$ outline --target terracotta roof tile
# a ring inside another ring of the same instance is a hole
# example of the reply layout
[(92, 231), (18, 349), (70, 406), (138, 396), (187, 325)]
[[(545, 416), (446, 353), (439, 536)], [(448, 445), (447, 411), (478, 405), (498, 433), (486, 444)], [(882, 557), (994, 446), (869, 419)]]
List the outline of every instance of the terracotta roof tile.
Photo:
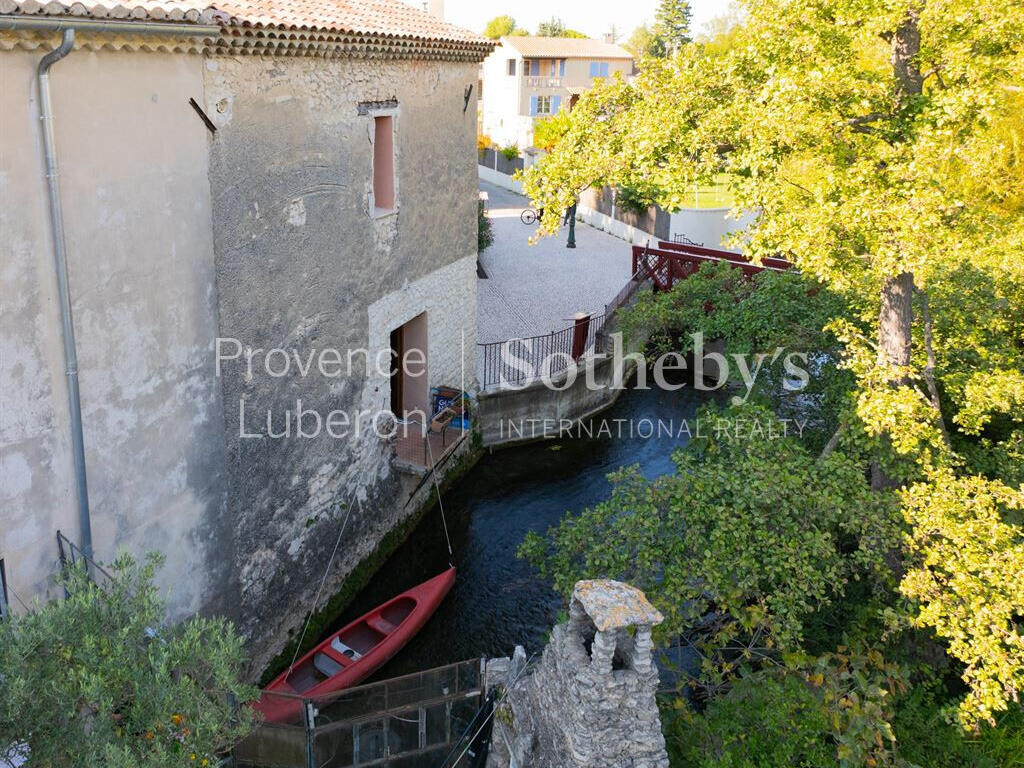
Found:
[(51, 0), (45, 3), (34, 0), (0, 0), (0, 13), (9, 14), (67, 16), (86, 18), (132, 20), (141, 19), (160, 21), (206, 21), (213, 15), (208, 12), (209, 0), (127, 0), (120, 2), (113, 0)]
[(536, 36), (510, 36), (501, 38), (502, 45), (509, 46), (525, 57), (572, 58), (632, 59), (632, 55), (621, 46), (589, 38), (540, 37)]
[(0, 0), (0, 14), (61, 15), (109, 19), (136, 19), (204, 22), (212, 19), (226, 26), (260, 27), (293, 30), (308, 30), (468, 44), (474, 47), (491, 47), (493, 43), (482, 36), (441, 20), (400, 0), (120, 0), (48, 0)]

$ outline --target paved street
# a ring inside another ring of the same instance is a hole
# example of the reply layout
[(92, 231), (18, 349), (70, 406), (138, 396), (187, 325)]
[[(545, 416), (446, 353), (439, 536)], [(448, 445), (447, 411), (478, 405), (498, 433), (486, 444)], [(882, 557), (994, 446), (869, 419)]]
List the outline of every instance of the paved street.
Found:
[(495, 242), (479, 258), (489, 278), (478, 280), (478, 343), (543, 334), (567, 327), (570, 319), (578, 311), (601, 313), (630, 277), (630, 245), (624, 241), (581, 223), (576, 224), (576, 250), (565, 248), (568, 228), (564, 226), (558, 236), (546, 238), (531, 247), (527, 241), (538, 225), (524, 225), (518, 217), (529, 204), (526, 197), (481, 181), (479, 187), (489, 195), (489, 215), (493, 224)]

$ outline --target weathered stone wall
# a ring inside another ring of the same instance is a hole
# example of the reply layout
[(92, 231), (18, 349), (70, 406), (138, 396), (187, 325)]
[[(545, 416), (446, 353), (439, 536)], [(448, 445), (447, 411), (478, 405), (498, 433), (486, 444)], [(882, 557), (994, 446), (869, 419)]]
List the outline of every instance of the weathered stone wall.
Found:
[[(175, 618), (197, 611), (219, 611), (237, 620), (249, 638), (255, 672), (273, 655), (309, 609), (347, 505), (354, 510), (324, 594), (326, 599), (389, 533), (419, 510), (427, 494), (409, 499), (420, 478), (394, 472), (391, 443), (367, 428), (311, 438), (295, 435), (299, 400), (304, 411), (373, 412), (389, 406), (389, 379), (361, 362), (337, 376), (320, 375), (315, 361), (309, 374), (267, 375), (258, 354), (250, 377), (243, 359), (215, 367), (216, 338), (234, 338), (253, 348), (281, 348), (305, 356), (319, 350), (388, 350), (390, 331), (420, 313), (427, 313), (428, 382), (474, 389), (476, 252), (475, 100), (464, 95), (478, 74), (474, 63), (214, 56), (77, 49), (51, 72), (79, 356), (96, 557), (109, 561), (121, 546), (138, 555), (157, 548), (169, 556), (160, 581)], [(26, 600), (52, 593), (57, 528), (79, 540), (68, 436), (68, 412), (36, 105), (35, 69), (48, 44), (38, 50), (2, 50), (0, 201), (0, 552), (13, 591)], [(388, 215), (370, 215), (373, 121), (365, 102), (389, 108), (395, 119), (396, 211)], [(292, 417), (291, 437), (267, 438), (267, 412), (276, 431)], [(212, 134), (188, 103), (194, 97), (218, 127)]]
[[(351, 375), (331, 379), (316, 372), (274, 377), (260, 369), (248, 377), (243, 363), (223, 368), (221, 380), (225, 405), (225, 434), (231, 469), (230, 513), (236, 531), (232, 555), (237, 575), (238, 615), (252, 640), (257, 664), (275, 650), (271, 641), (301, 623), (326, 564), (343, 513), (340, 504), (358, 498), (326, 591), (327, 595), (403, 516), (408, 490), (392, 466), (390, 445), (368, 428), (356, 438), (336, 439), (323, 432), (317, 438), (240, 437), (265, 431), (268, 410), (278, 431), (287, 409), (339, 410), (354, 414), (388, 406), (389, 379), (372, 364), (374, 353), (389, 349), (389, 332), (423, 311), (428, 315), (428, 372), (431, 385), (450, 384), (471, 387), (475, 346), (476, 179), (474, 102), (465, 107), (464, 90), (477, 79), (472, 63), (367, 61), (307, 58), (216, 57), (207, 61), (205, 104), (218, 129), (211, 151), (211, 179), (221, 334), (256, 349), (339, 350), (369, 349), (371, 364), (357, 356)], [(386, 104), (395, 118), (396, 213), (376, 217), (370, 206), (372, 171), (373, 105)]]
[[(221, 391), (214, 376), (211, 349), (218, 329), (208, 175), (208, 132), (187, 101), (203, 93), (203, 58), (193, 55), (76, 50), (52, 68), (51, 80), (70, 281), (79, 360), (85, 443), (95, 552), (107, 561), (122, 547), (139, 555), (155, 548), (171, 555), (158, 579), (175, 617), (206, 608), (227, 579), (231, 563), (222, 546), (232, 527), (224, 517), (227, 494)], [(37, 62), (58, 38), (51, 35), (39, 50), (0, 50), (0, 391), (0, 553), (11, 589), (24, 600), (58, 594), (52, 583), (57, 560), (56, 529), (80, 541), (69, 436), (67, 391), (39, 125), (36, 80)]]

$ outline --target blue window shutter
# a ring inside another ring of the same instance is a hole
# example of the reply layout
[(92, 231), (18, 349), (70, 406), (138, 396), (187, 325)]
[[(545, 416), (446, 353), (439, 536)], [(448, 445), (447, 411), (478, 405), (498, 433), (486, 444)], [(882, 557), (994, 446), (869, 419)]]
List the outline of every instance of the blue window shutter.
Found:
[(559, 76), (564, 78), (565, 74), (565, 68), (566, 60), (562, 58), (559, 62)]
[(538, 97), (534, 95), (530, 97), (530, 116), (537, 116), (538, 101)]
[(560, 95), (556, 95), (552, 97), (552, 103), (551, 110), (552, 114), (556, 114), (560, 111), (561, 97)]
[(600, 76), (604, 78), (608, 77), (609, 70), (609, 66), (607, 62), (602, 62), (600, 65)]
[(589, 66), (589, 77), (593, 78), (598, 76), (598, 62), (591, 62)]

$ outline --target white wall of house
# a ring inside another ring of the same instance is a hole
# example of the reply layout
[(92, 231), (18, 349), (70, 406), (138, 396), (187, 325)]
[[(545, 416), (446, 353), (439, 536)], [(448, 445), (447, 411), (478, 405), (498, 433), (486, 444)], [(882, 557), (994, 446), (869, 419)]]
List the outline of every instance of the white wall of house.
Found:
[[(482, 120), (483, 132), (501, 146), (516, 144), (523, 148), (528, 144), (522, 143), (528, 130), (532, 139), (532, 119), (523, 119), (520, 105), (522, 60), (517, 51), (508, 46), (499, 44), (482, 64), (483, 81)], [(515, 75), (508, 75), (509, 60), (514, 62)]]
[(742, 250), (724, 242), (730, 235), (744, 230), (756, 220), (756, 214), (748, 212), (734, 218), (729, 208), (713, 208), (709, 209), (683, 209), (670, 215), (670, 238), (681, 235), (710, 248), (721, 248), (738, 252)]
[[(98, 557), (107, 561), (122, 547), (138, 555), (154, 549), (174, 553), (159, 578), (175, 616), (202, 609), (222, 572), (223, 553), (216, 551), (226, 496), (221, 397), (210, 353), (218, 325), (208, 177), (208, 131), (187, 102), (203, 93), (203, 59), (197, 55), (76, 50), (52, 68), (51, 79), (72, 301), (77, 339), (94, 547)], [(11, 589), (24, 600), (56, 594), (51, 582), (57, 561), (56, 529), (74, 540), (80, 539), (69, 439), (69, 412), (38, 115), (36, 66), (55, 41), (47, 40), (42, 49), (0, 51), (0, 232), (0, 495), (0, 553)]]
[[(593, 86), (592, 64), (604, 64), (609, 78), (617, 73), (626, 78), (632, 71), (632, 59), (615, 58), (535, 57), (526, 60), (512, 45), (502, 41), (483, 62), (482, 130), (501, 146), (515, 144), (524, 149), (532, 145), (534, 122), (569, 107), (572, 93)], [(539, 74), (527, 74), (527, 65), (533, 73), (534, 60)], [(514, 75), (509, 74), (509, 61), (514, 61)], [(542, 109), (534, 115), (532, 109), (539, 103)]]

